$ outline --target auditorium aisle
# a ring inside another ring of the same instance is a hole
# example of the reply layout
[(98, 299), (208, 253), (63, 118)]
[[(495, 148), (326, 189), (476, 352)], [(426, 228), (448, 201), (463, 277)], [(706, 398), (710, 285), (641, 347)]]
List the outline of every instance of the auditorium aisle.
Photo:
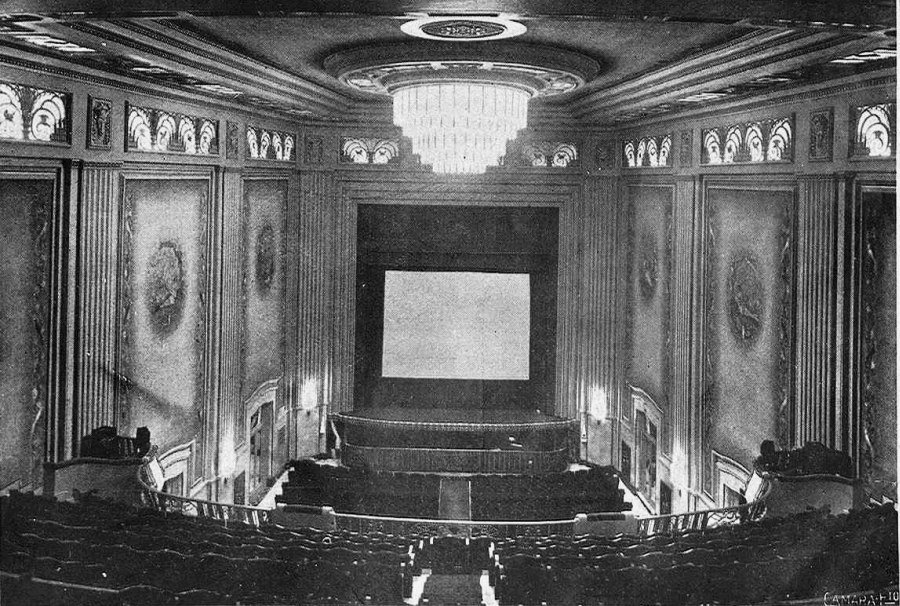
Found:
[(480, 575), (464, 574), (435, 574), (428, 577), (419, 604), (431, 606), (481, 606), (483, 602), (483, 595)]
[(462, 520), (471, 520), (471, 482), (467, 479), (442, 477), (440, 482), (439, 519)]

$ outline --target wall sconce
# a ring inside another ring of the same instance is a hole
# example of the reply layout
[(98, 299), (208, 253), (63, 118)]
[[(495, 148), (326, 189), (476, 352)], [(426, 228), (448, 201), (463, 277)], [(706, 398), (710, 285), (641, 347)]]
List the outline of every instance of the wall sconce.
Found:
[(606, 391), (596, 385), (591, 391), (590, 396), (590, 415), (599, 421), (603, 421), (607, 420), (608, 410), (608, 397)]
[(236, 468), (236, 462), (234, 439), (229, 435), (224, 435), (220, 445), (220, 462), (219, 475), (225, 478), (226, 483), (229, 476), (233, 474)]
[(314, 378), (309, 378), (302, 385), (300, 393), (300, 402), (301, 408), (307, 411), (311, 411), (317, 407), (318, 395), (318, 381)]

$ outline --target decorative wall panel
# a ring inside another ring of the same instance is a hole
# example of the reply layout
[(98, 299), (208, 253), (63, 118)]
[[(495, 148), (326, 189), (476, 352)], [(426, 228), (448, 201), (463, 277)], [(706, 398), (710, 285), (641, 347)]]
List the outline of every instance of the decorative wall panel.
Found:
[(160, 449), (187, 442), (199, 435), (205, 419), (206, 342), (210, 295), (208, 291), (209, 181), (205, 179), (168, 179), (137, 178), (125, 180), (122, 188), (120, 297), (119, 314), (119, 359), (121, 398), (120, 431), (132, 433), (138, 426), (147, 426)]
[(793, 116), (782, 118), (750, 122), (702, 130), (701, 138), (702, 144), (701, 164), (708, 165), (746, 163), (772, 163), (793, 161), (793, 121)]
[(861, 338), (859, 355), (862, 368), (860, 422), (861, 426), (860, 473), (866, 480), (870, 495), (880, 501), (882, 496), (895, 499), (897, 492), (897, 404), (896, 279), (897, 272), (896, 191), (893, 187), (861, 188), (859, 198), (862, 208), (862, 225), (861, 242), (863, 256), (861, 265), (860, 314)]
[(246, 157), (253, 160), (269, 160), (287, 162), (293, 162), (296, 158), (296, 144), (297, 138), (295, 134), (252, 126), (248, 125), (246, 131), (247, 152)]
[(672, 185), (631, 185), (626, 188), (628, 199), (627, 271), (626, 326), (625, 381), (647, 392), (665, 411), (662, 430), (664, 451), (670, 452), (671, 429), (668, 403), (669, 381), (669, 345), (670, 289), (672, 250), (672, 208), (674, 192)]
[(48, 356), (50, 349), (51, 220), (55, 191), (54, 180), (11, 178), (0, 174), (0, 213), (4, 221), (3, 236), (0, 241), (3, 262), (0, 266), (0, 341), (0, 391), (4, 398), (0, 423), (3, 439), (0, 443), (0, 484), (6, 486), (16, 480), (26, 483), (39, 481), (42, 461), (45, 453), (45, 426), (50, 412), (48, 386)]
[(247, 397), (263, 382), (280, 377), (283, 373), (285, 328), (285, 225), (287, 210), (287, 181), (271, 179), (243, 179), (245, 224), (243, 254), (244, 296), (244, 349), (243, 398)]
[(192, 155), (217, 156), (219, 153), (218, 122), (210, 119), (126, 104), (126, 114), (127, 118), (125, 151), (168, 153), (178, 153)]
[(26, 86), (0, 81), (0, 139), (20, 140), (35, 143), (59, 143), (66, 144), (70, 142), (71, 128), (70, 111), (72, 94)]
[(792, 249), (794, 194), (792, 188), (765, 188), (748, 184), (708, 185), (706, 190), (705, 347), (705, 386), (702, 402), (701, 438), (704, 456), (704, 490), (714, 496), (711, 448), (749, 467), (758, 454), (760, 442), (769, 438), (785, 448), (790, 443), (789, 414), (791, 359)]

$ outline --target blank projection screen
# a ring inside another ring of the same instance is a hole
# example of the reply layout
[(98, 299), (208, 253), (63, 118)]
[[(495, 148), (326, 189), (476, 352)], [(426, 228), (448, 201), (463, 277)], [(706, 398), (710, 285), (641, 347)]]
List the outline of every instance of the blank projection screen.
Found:
[(394, 378), (509, 380), (529, 380), (530, 324), (530, 286), (528, 274), (515, 274), (459, 272), (385, 271), (384, 330), (382, 376)]

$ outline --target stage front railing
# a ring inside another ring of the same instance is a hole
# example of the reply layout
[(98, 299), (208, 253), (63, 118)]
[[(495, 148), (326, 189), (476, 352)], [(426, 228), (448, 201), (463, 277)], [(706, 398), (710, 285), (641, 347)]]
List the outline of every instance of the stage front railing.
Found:
[(762, 492), (754, 501), (734, 506), (674, 514), (654, 516), (639, 518), (638, 530), (639, 536), (648, 536), (660, 534), (677, 534), (690, 531), (702, 531), (708, 528), (713, 528), (744, 523), (761, 519), (765, 513), (766, 499), (771, 491), (771, 484), (766, 482)]
[(138, 471), (138, 480), (142, 486), (144, 503), (149, 507), (165, 513), (178, 513), (184, 515), (214, 519), (225, 523), (232, 522), (239, 522), (253, 525), (258, 527), (272, 523), (272, 510), (250, 506), (221, 503), (197, 498), (178, 496), (163, 492), (151, 484), (149, 467), (149, 463), (155, 456), (155, 449), (144, 460)]
[(539, 537), (555, 535), (572, 535), (575, 523), (575, 519), (547, 521), (485, 521), (402, 518), (335, 513), (337, 528), (357, 532), (378, 532), (401, 535), (423, 535), (503, 538), (521, 536), (534, 536)]

